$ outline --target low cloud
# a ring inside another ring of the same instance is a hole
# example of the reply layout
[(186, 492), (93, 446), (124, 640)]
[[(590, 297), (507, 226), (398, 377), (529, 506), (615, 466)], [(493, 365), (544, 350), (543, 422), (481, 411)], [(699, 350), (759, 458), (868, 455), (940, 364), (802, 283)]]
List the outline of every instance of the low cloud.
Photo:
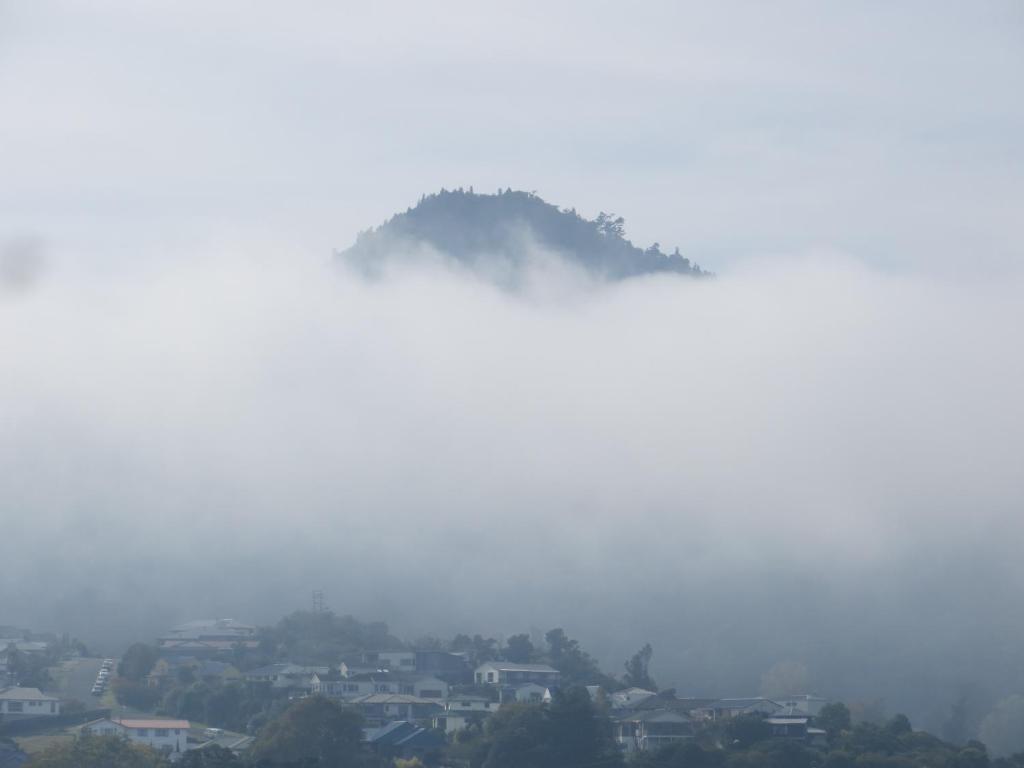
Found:
[(558, 291), (514, 293), (442, 267), (403, 267), (370, 282), (335, 265), (293, 255), (219, 255), (155, 260), (82, 275), (56, 266), (34, 292), (0, 303), (0, 508), (4, 509), (2, 617), (112, 642), (154, 634), (170, 622), (212, 613), (265, 622), (307, 603), (311, 589), (324, 589), (331, 608), (389, 622), (398, 633), (511, 632), (562, 625), (613, 670), (645, 640), (655, 645), (654, 676), (686, 694), (755, 694), (774, 669), (800, 669), (810, 687), (825, 695), (879, 699), (940, 725), (960, 685), (977, 684), (995, 698), (1022, 690), (1019, 618), (1008, 608), (1020, 597), (1024, 359), (1015, 335), (1024, 324), (1020, 280), (937, 280), (880, 273), (837, 253), (754, 261), (708, 281), (665, 276), (608, 285), (577, 282), (571, 271), (556, 266)]

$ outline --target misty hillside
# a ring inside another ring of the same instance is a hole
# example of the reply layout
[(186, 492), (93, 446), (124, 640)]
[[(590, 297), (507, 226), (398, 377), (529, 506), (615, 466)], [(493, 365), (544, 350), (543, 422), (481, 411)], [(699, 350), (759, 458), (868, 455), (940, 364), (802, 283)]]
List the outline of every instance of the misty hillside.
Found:
[(708, 274), (677, 251), (665, 255), (657, 243), (643, 250), (625, 238), (623, 218), (601, 212), (593, 221), (582, 217), (574, 210), (560, 209), (532, 193), (508, 190), (494, 194), (479, 194), (461, 189), (450, 191), (442, 189), (439, 193), (423, 197), (416, 206), (394, 216), (378, 228), (361, 233), (353, 246), (339, 255), (350, 264), (373, 271), (389, 258), (422, 252), (425, 245), (472, 268), (483, 268), (491, 274), (515, 274), (537, 249), (554, 253), (596, 277), (615, 280), (653, 273), (666, 272), (695, 276)]

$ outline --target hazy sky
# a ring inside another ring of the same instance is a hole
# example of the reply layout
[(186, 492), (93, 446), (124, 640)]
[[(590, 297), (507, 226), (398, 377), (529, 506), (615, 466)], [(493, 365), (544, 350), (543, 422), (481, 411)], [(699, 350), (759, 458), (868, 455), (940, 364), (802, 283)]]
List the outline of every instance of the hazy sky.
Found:
[[(939, 728), (966, 685), (984, 714), (999, 695), (1024, 694), (1023, 595), (1024, 281), (1024, 6), (1019, 3), (506, 3), (0, 2), (0, 620), (78, 632), (111, 648), (205, 613), (268, 623), (324, 588), (332, 608), (390, 622), (398, 631), (508, 633), (563, 624), (613, 670), (646, 640), (655, 646), (655, 676), (689, 694), (756, 695), (761, 674), (780, 661), (806, 665), (808, 688), (827, 696), (885, 698)], [(601, 209), (623, 214), (635, 242), (678, 246), (719, 277), (704, 282), (669, 276), (596, 286), (535, 248), (536, 276), (521, 296), (436, 267), (404, 268), (369, 284), (331, 262), (330, 252), (432, 190), (469, 185), (480, 191), (520, 187), (592, 217)]]
[(590, 215), (606, 209), (621, 213), (638, 244), (677, 245), (718, 272), (738, 257), (823, 248), (854, 252), (858, 258), (899, 270), (1006, 268), (1024, 244), (1024, 87), (1024, 8), (1017, 2), (702, 3), (666, 2), (289, 2), (64, 2), (0, 0), (0, 236), (39, 235), (67, 253), (100, 246), (138, 255), (139, 247), (252, 235), (321, 250), (347, 246), (355, 234), (443, 186), (520, 187)]

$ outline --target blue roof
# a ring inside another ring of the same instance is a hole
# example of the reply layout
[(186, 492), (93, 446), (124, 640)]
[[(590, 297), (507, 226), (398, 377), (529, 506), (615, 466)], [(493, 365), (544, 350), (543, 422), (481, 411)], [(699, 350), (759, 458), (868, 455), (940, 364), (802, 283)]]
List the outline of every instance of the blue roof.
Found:
[(417, 748), (417, 747), (428, 748), (439, 746), (445, 741), (440, 734), (407, 721), (395, 721), (379, 728), (368, 730), (366, 734), (366, 741), (374, 745)]

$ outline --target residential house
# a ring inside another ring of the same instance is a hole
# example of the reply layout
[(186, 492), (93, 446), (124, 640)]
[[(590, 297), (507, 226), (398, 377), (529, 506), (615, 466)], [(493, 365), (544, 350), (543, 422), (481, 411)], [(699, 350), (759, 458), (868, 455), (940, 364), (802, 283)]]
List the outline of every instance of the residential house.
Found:
[(607, 699), (612, 710), (624, 710), (633, 709), (641, 703), (658, 696), (656, 692), (636, 687), (632, 687), (623, 690), (614, 692), (608, 695)]
[(503, 697), (506, 701), (510, 700), (519, 703), (530, 703), (534, 704), (545, 703), (550, 703), (552, 697), (549, 687), (535, 683), (527, 683), (515, 687), (511, 689), (511, 696), (507, 698)]
[(559, 671), (547, 665), (539, 664), (520, 664), (509, 662), (490, 661), (480, 665), (475, 669), (474, 678), (476, 683), (481, 684), (507, 686), (515, 686), (530, 683), (534, 683), (548, 687), (557, 687), (560, 680), (560, 675)]
[(473, 676), (465, 654), (434, 650), (420, 650), (415, 652), (415, 669), (417, 673), (428, 675), (441, 679), (450, 684), (463, 684), (472, 682)]
[(194, 745), (192, 749), (209, 749), (215, 746), (230, 750), (241, 757), (252, 744), (255, 739), (254, 737), (235, 733), (223, 732), (223, 731), (213, 734), (208, 731), (203, 735), (207, 740), (202, 743)]
[(338, 670), (330, 670), (325, 673), (315, 673), (311, 678), (311, 686), (310, 690), (312, 694), (322, 696), (334, 698), (343, 698), (345, 692), (344, 685), (346, 681), (346, 677)]
[(379, 727), (364, 730), (364, 739), (375, 753), (391, 760), (406, 759), (422, 756), (428, 752), (440, 749), (445, 743), (444, 737), (432, 730), (408, 721), (395, 721)]
[(804, 694), (806, 695), (792, 696), (774, 699), (782, 709), (777, 714), (785, 714), (795, 716), (801, 716), (816, 717), (828, 702), (825, 698)]
[(61, 714), (61, 699), (44, 694), (36, 688), (14, 686), (0, 689), (0, 720), (9, 720), (44, 716), (52, 718)]
[(653, 750), (694, 736), (695, 730), (692, 720), (683, 713), (660, 707), (659, 709), (642, 709), (616, 718), (613, 722), (615, 740), (623, 751), (630, 752)]
[(452, 694), (444, 703), (443, 705), (446, 712), (473, 712), (492, 713), (498, 709), (500, 705), (499, 702), (489, 697), (471, 694)]
[(189, 622), (173, 628), (165, 635), (159, 638), (157, 643), (162, 654), (174, 654), (201, 657), (230, 653), (239, 648), (250, 650), (259, 646), (256, 627), (243, 624), (232, 619), (210, 619)]
[(739, 715), (754, 713), (764, 715), (773, 715), (782, 709), (780, 704), (772, 700), (759, 697), (753, 698), (731, 698), (719, 699), (693, 709), (694, 714), (703, 719), (714, 721), (731, 718)]
[(412, 651), (396, 650), (394, 651), (366, 651), (361, 656), (361, 661), (364, 666), (372, 666), (379, 670), (416, 672), (416, 653)]
[(188, 735), (190, 724), (187, 720), (159, 719), (115, 719), (105, 718), (85, 724), (82, 728), (82, 732), (98, 735), (120, 735), (137, 744), (142, 744), (166, 753), (179, 753), (189, 749)]
[(371, 694), (401, 694), (427, 699), (443, 700), (448, 697), (449, 687), (445, 681), (434, 677), (421, 676), (414, 673), (402, 673), (386, 671), (356, 674), (346, 677), (335, 677), (329, 674), (322, 677), (318, 675), (316, 680), (311, 682), (311, 692), (347, 699), (352, 699)]
[(827, 732), (822, 729), (811, 727), (812, 718), (805, 716), (795, 716), (777, 715), (765, 718), (765, 723), (769, 726), (771, 736), (775, 738), (787, 738), (805, 741), (813, 746), (827, 746)]
[(273, 664), (246, 672), (244, 678), (246, 682), (254, 684), (262, 684), (274, 690), (290, 691), (312, 691), (313, 677), (317, 675), (327, 675), (330, 671), (330, 667), (324, 666), (305, 666), (286, 662)]
[(435, 716), (443, 711), (441, 704), (436, 701), (425, 699), (411, 695), (399, 694), (375, 693), (350, 700), (350, 704), (361, 711), (368, 726), (377, 727), (397, 720), (420, 721), (431, 722)]
[(20, 653), (29, 654), (42, 654), (47, 652), (51, 646), (50, 642), (42, 640), (31, 640), (19, 637), (14, 637), (10, 638), (0, 638), (0, 651), (7, 651), (14, 650)]
[(450, 733), (462, 730), (471, 725), (479, 725), (499, 708), (499, 702), (488, 697), (473, 695), (451, 696), (443, 703), (444, 711), (435, 716), (433, 723), (434, 728)]

